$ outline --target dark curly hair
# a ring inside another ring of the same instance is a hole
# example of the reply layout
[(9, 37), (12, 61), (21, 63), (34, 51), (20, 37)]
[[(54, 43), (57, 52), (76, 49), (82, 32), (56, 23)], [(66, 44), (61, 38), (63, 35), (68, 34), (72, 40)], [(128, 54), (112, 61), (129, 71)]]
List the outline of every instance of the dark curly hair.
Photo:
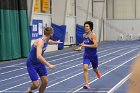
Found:
[(84, 23), (84, 27), (86, 23), (87, 24), (90, 26), (91, 32), (93, 29), (93, 24), (94, 26), (93, 22), (89, 21), (87, 21)]

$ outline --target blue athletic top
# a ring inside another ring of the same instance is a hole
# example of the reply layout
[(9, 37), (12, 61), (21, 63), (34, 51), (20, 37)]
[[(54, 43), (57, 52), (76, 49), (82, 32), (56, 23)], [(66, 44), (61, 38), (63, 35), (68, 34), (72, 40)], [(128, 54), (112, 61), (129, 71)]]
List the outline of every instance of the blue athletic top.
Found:
[[(27, 63), (32, 64), (36, 65), (34, 64), (40, 64), (41, 63), (39, 59), (37, 59), (37, 50), (34, 46), (34, 43), (31, 48), (30, 53), (27, 59)], [(44, 45), (42, 49), (42, 56), (43, 54), (46, 49), (48, 45), (48, 43), (42, 38), (40, 38), (44, 41)]]
[[(85, 50), (84, 55), (90, 56), (93, 55), (93, 56), (97, 54), (97, 48), (93, 48), (85, 47)], [(84, 37), (84, 44), (90, 45), (94, 44), (93, 41), (90, 40), (90, 38), (93, 33), (91, 32), (88, 37)]]

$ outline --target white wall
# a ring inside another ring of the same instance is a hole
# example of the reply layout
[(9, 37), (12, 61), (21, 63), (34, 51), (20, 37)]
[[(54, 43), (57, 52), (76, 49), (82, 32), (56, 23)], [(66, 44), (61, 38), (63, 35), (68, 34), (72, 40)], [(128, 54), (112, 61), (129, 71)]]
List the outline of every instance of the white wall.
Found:
[(97, 28), (96, 26), (97, 30), (96, 34), (97, 33), (98, 33), (97, 36), (98, 42), (100, 41), (98, 40), (103, 41), (104, 37), (103, 36), (104, 31), (103, 26), (103, 19), (106, 19), (106, 5), (105, 7), (106, 3), (105, 0), (94, 0), (93, 6), (93, 10), (94, 18), (96, 21)]
[(66, 10), (67, 0), (52, 0), (52, 22), (58, 25), (64, 25), (65, 23)]
[(28, 21), (30, 25), (31, 18), (32, 12), (32, 10), (33, 0), (27, 0), (27, 4), (28, 14), (28, 20), (30, 21)]
[(51, 26), (51, 15), (49, 14), (45, 14), (41, 13), (39, 14), (38, 12), (37, 14), (33, 14), (32, 17), (32, 19), (38, 19), (43, 20), (43, 24), (44, 28), (46, 23), (48, 25), (46, 26)]
[[(99, 2), (95, 0), (93, 6), (93, 10), (94, 18), (99, 19), (101, 19), (103, 17), (105, 20), (106, 16), (106, 7), (103, 5), (105, 5), (105, 1), (103, 0)], [(102, 16), (102, 14), (103, 14), (103, 15)]]
[(94, 25), (93, 31), (96, 35), (97, 42), (99, 42), (99, 29), (100, 31), (99, 26), (100, 28), (99, 23), (99, 19), (95, 19), (95, 18), (90, 21), (93, 21)]
[(135, 17), (135, 0), (114, 0), (114, 18), (117, 19), (134, 19)]
[(105, 25), (105, 40), (132, 40), (139, 39), (140, 37), (140, 30), (139, 32), (140, 28), (140, 20), (106, 20)]
[(136, 0), (136, 18), (140, 19), (140, 0)]
[[(67, 16), (66, 19), (66, 24), (67, 26), (66, 31), (65, 44), (66, 45), (75, 44), (76, 42), (76, 29), (75, 18), (77, 17), (71, 16)], [(71, 39), (71, 40), (70, 41), (70, 39)]]
[[(75, 12), (74, 5), (74, 0), (52, 0), (52, 15), (39, 13), (38, 14), (34, 14), (32, 15), (32, 19), (39, 19), (43, 20), (43, 25), (44, 27), (46, 23), (48, 27), (49, 26), (51, 25), (51, 21), (56, 24), (59, 25), (63, 25), (63, 24), (67, 25), (66, 31), (67, 33), (65, 40), (66, 41), (65, 44), (67, 45), (71, 44), (75, 44), (75, 26), (76, 26), (75, 24), (83, 25), (85, 21), (89, 20), (93, 21), (95, 29), (94, 30), (96, 31), (94, 31), (97, 35), (97, 39), (99, 42), (99, 33), (101, 29), (101, 40), (103, 40), (103, 25), (101, 24), (102, 22), (102, 12), (103, 14), (103, 18), (105, 18), (106, 15), (104, 6), (104, 0), (95, 0), (93, 0), (97, 2), (95, 2), (93, 2), (93, 11), (92, 10), (92, 0), (76, 0), (76, 7), (77, 15), (75, 18), (74, 13)], [(72, 36), (74, 41), (72, 42), (70, 42), (70, 37)], [(92, 17), (92, 11), (94, 16), (94, 18), (92, 18)], [(103, 13), (103, 9), (104, 9), (104, 13)], [(65, 15), (67, 14), (68, 16)], [(98, 2), (96, 1), (100, 1)], [(67, 8), (66, 6), (67, 4)], [(52, 17), (52, 21), (51, 19)]]
[(67, 14), (66, 12), (67, 16), (75, 16), (75, 0), (67, 0), (67, 12), (66, 10)]
[(87, 22), (88, 12), (89, 7), (88, 4), (90, 3), (87, 3), (91, 0), (76, 0), (76, 23), (80, 25), (83, 25), (86, 20)]
[(110, 19), (114, 19), (112, 18), (119, 19), (135, 19), (135, 18), (139, 19), (140, 17), (140, 0), (107, 0), (107, 7), (108, 11), (107, 12), (109, 20)]
[(113, 10), (114, 12), (113, 8), (114, 10), (113, 5), (113, 0), (106, 0), (107, 6), (106, 5), (107, 9), (107, 12), (106, 10), (107, 15), (107, 19), (112, 19), (114, 14), (112, 13), (114, 13)]

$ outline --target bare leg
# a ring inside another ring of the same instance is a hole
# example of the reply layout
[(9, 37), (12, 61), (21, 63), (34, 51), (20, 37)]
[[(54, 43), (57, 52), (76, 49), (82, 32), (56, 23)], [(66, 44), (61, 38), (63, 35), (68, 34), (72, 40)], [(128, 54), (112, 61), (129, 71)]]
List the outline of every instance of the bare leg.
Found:
[(27, 91), (29, 92), (27, 93), (32, 93), (32, 90), (37, 89), (39, 86), (39, 80), (35, 80), (37, 81), (33, 81), (31, 87), (29, 87)]
[(93, 69), (96, 74), (98, 78), (101, 78), (101, 74), (99, 70), (97, 69), (99, 68), (95, 68)]
[(96, 74), (98, 74), (99, 70), (96, 68), (94, 69), (93, 69)]
[(48, 77), (46, 76), (42, 76), (41, 79), (42, 83), (39, 89), (39, 93), (44, 93), (44, 91), (47, 85), (48, 81)]
[(90, 83), (89, 82), (88, 77), (88, 64), (84, 64), (84, 79), (86, 84)]

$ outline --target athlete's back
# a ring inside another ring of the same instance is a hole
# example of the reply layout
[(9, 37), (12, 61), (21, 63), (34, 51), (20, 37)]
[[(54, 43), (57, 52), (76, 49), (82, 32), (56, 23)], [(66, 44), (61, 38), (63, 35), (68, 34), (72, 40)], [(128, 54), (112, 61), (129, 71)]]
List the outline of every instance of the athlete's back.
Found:
[[(38, 41), (39, 40), (35, 41), (30, 50), (29, 57), (28, 55), (27, 62), (29, 61), (33, 63), (31, 64), (40, 63), (41, 63), (37, 57), (37, 52), (36, 54), (37, 50), (36, 45)], [(38, 38), (41, 39), (42, 39), (44, 43), (44, 45), (42, 49), (42, 56), (47, 47), (48, 43), (46, 42), (45, 41), (43, 38)]]

